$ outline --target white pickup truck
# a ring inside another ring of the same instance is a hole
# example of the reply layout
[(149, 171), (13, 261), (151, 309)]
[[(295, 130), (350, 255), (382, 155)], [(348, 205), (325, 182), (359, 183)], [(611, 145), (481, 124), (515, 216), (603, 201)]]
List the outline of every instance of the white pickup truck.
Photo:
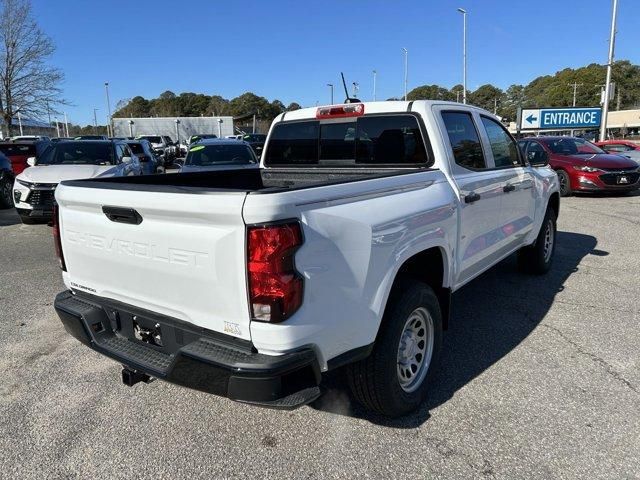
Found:
[(417, 408), (427, 394), (448, 323), (451, 293), (516, 251), (522, 268), (536, 274), (546, 273), (552, 262), (559, 202), (557, 175), (545, 165), (531, 166), (522, 158), (514, 140), (494, 115), (475, 107), (439, 101), (354, 103), (303, 109), (278, 115), (270, 130), (259, 169), (61, 182), (55, 193), (58, 210), (53, 233), (67, 291), (56, 296), (55, 307), (67, 331), (89, 347), (124, 364), (123, 380), (129, 385), (154, 377), (240, 401), (278, 408), (295, 408), (319, 397), (322, 372), (346, 365), (350, 387), (356, 399), (373, 411), (396, 417)]

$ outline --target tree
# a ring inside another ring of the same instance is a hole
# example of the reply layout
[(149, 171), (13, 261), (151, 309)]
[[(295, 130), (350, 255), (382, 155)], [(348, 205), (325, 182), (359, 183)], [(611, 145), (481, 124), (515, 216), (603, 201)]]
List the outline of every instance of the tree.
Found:
[(489, 111), (493, 111), (496, 106), (496, 101), (500, 106), (502, 102), (504, 94), (502, 90), (490, 84), (484, 84), (468, 95), (468, 103), (482, 108)]
[(455, 100), (455, 95), (445, 88), (435, 85), (422, 85), (424, 86), (416, 87), (407, 94), (407, 100)]
[(292, 111), (297, 110), (302, 108), (298, 103), (294, 102), (293, 102), (289, 104), (289, 106), (285, 109), (288, 111)]
[(55, 50), (53, 42), (39, 27), (33, 17), (29, 0), (0, 0), (0, 113), (10, 133), (14, 116), (19, 114), (40, 119), (50, 112), (55, 112), (56, 107), (66, 103), (61, 99), (61, 83), (64, 77), (60, 70), (46, 63)]

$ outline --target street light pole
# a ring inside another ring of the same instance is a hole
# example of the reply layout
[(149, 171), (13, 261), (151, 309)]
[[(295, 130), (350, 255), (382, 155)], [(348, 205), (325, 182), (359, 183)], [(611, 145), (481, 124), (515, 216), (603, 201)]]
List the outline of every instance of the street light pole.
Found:
[(607, 131), (606, 128), (608, 115), (611, 85), (612, 67), (614, 59), (617, 11), (617, 0), (613, 0), (613, 6), (611, 26), (609, 45), (609, 50), (607, 68), (605, 90), (600, 133), (600, 141), (605, 141)]
[(96, 113), (98, 109), (96, 108), (93, 109), (94, 115), (94, 133), (98, 134), (97, 133), (98, 129), (97, 120), (97, 113)]
[(334, 86), (332, 83), (328, 83), (327, 86), (330, 87), (330, 104), (333, 105), (334, 101)]
[(458, 8), (457, 11), (463, 14), (463, 19), (463, 104), (467, 104), (467, 11), (462, 8)]
[(104, 85), (105, 85), (108, 114), (108, 126), (107, 124), (108, 136), (114, 137), (113, 131), (113, 128), (111, 116), (111, 110), (109, 94), (109, 83), (105, 81)]
[(376, 83), (377, 71), (375, 70), (373, 70), (373, 101), (376, 101)]
[(406, 102), (407, 98), (407, 94), (408, 76), (408, 51), (406, 48), (402, 48), (402, 50), (404, 54), (404, 99)]
[[(577, 91), (577, 87), (583, 85), (583, 83), (577, 84), (579, 83), (575, 82), (572, 84), (568, 84), (568, 86), (572, 86), (573, 88), (573, 97), (572, 106), (575, 107), (576, 105)], [(570, 136), (574, 137), (574, 131), (573, 128), (570, 132)]]
[(65, 123), (65, 127), (66, 137), (69, 137), (69, 131), (68, 120), (66, 112), (64, 114)]
[(358, 95), (357, 95), (359, 88), (359, 83), (357, 82), (352, 82), (353, 88), (353, 97), (356, 98), (357, 98)]

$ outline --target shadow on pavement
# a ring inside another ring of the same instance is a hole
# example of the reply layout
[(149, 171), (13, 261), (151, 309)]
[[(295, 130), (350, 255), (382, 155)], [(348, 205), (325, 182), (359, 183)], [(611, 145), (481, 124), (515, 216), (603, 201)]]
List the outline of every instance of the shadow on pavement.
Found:
[(0, 210), (0, 227), (13, 225), (22, 223), (21, 222), (20, 218), (14, 208)]
[(505, 260), (476, 279), (453, 295), (451, 317), (448, 330), (444, 336), (443, 352), (438, 373), (434, 378), (426, 401), (417, 412), (399, 419), (392, 420), (368, 412), (350, 397), (343, 371), (330, 372), (324, 377), (322, 386), (324, 393), (311, 407), (320, 410), (364, 419), (376, 424), (398, 428), (415, 428), (428, 420), (430, 411), (448, 400), (461, 388), (493, 365), (519, 345), (536, 327), (544, 318), (554, 301), (556, 294), (562, 291), (567, 278), (577, 271), (581, 260), (588, 255), (607, 256), (607, 252), (595, 249), (598, 241), (592, 236), (567, 232), (558, 232), (556, 252), (552, 269), (548, 274), (541, 276), (526, 275), (518, 272), (514, 255)]

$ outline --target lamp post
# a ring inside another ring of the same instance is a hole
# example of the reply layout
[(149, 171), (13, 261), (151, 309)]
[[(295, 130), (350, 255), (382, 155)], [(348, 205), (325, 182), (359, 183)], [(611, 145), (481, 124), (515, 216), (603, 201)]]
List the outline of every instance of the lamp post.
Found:
[(107, 132), (109, 136), (113, 137), (113, 127), (111, 121), (111, 110), (109, 94), (109, 84), (110, 83), (106, 82), (104, 83), (105, 87), (107, 104), (108, 112), (108, 123), (107, 128), (108, 132)]
[(406, 102), (407, 98), (407, 94), (408, 76), (408, 51), (406, 48), (402, 48), (402, 50), (404, 54), (404, 99)]
[(376, 83), (377, 71), (375, 70), (373, 70), (373, 101), (376, 101)]
[(180, 146), (180, 139), (179, 126), (181, 122), (180, 121), (177, 117), (175, 121), (176, 129), (176, 141), (178, 148), (178, 154), (180, 150), (179, 144)]
[(461, 7), (456, 10), (463, 15), (463, 104), (467, 104), (467, 11)]
[(604, 97), (599, 140), (603, 142), (606, 138), (606, 129), (609, 106), (609, 102), (611, 93), (611, 84), (612, 68), (614, 57), (617, 10), (617, 0), (613, 0), (613, 6), (611, 26), (609, 45), (609, 49)]
[(218, 137), (221, 138), (222, 138), (222, 127), (223, 119), (219, 118), (218, 119)]
[(352, 82), (353, 90), (353, 97), (356, 98), (357, 98), (357, 94), (359, 90), (359, 83), (357, 82)]
[[(20, 134), (22, 137), (23, 133), (23, 127), (22, 123), (21, 114), (19, 110), (17, 114), (19, 125)], [(66, 115), (65, 113), (65, 117), (66, 119)]]
[(94, 133), (96, 133), (96, 135), (98, 131), (97, 118), (97, 108), (93, 108), (94, 118)]
[(133, 134), (133, 126), (135, 122), (134, 121), (130, 119), (128, 122), (129, 128), (129, 136), (131, 137), (135, 136)]
[(328, 83), (327, 85), (330, 89), (330, 104), (333, 105), (334, 101), (334, 86), (332, 83)]

